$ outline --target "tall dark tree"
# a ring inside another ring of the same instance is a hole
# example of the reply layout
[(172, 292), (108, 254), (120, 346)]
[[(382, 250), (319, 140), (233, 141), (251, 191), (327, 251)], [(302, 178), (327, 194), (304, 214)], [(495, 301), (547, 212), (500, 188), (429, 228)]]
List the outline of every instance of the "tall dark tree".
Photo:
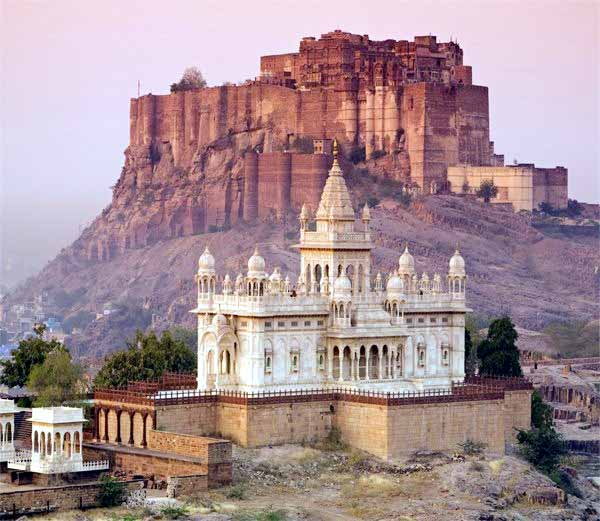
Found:
[(170, 88), (171, 92), (176, 92), (189, 90), (203, 88), (207, 86), (207, 83), (204, 78), (200, 70), (196, 67), (188, 67), (184, 72), (182, 77), (179, 82), (172, 84)]
[(132, 342), (127, 342), (128, 349), (109, 355), (105, 360), (104, 365), (94, 379), (94, 387), (100, 388), (125, 387), (130, 381), (160, 378), (164, 372), (193, 372), (196, 368), (196, 354), (188, 348), (182, 340), (174, 340), (171, 334), (167, 331), (163, 333), (160, 339), (152, 332), (146, 335), (139, 330)]
[(553, 427), (553, 411), (552, 407), (544, 402), (540, 393), (536, 390), (534, 390), (531, 399), (532, 400), (531, 407), (531, 421), (532, 427), (539, 429), (547, 429)]
[(26, 339), (20, 341), (18, 347), (11, 351), (11, 357), (5, 360), (0, 361), (1, 372), (0, 377), (0, 383), (9, 387), (20, 386), (25, 386), (33, 367), (44, 363), (48, 354), (54, 351), (68, 351), (63, 344), (53, 339), (48, 341), (43, 338), (46, 327), (42, 324), (34, 326), (34, 335)]
[(518, 334), (510, 318), (506, 316), (492, 322), (489, 327), (487, 337), (479, 345), (477, 349), (477, 355), (480, 361), (480, 374), (490, 376), (522, 376), (522, 372), (519, 360), (519, 353), (516, 344)]
[(470, 360), (472, 355), (473, 348), (470, 331), (465, 328), (465, 337), (464, 341), (465, 345), (464, 352), (464, 370), (467, 375), (471, 374)]
[(483, 198), (485, 203), (489, 203), (491, 199), (495, 198), (498, 193), (498, 189), (494, 184), (493, 180), (483, 180), (480, 185), (479, 189), (475, 192), (477, 196)]

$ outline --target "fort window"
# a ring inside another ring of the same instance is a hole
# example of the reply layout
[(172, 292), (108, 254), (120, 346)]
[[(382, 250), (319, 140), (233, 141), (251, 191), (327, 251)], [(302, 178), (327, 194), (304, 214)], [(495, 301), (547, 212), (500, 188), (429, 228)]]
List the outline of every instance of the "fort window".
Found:
[(443, 317), (442, 320), (443, 323), (448, 323), (448, 319), (447, 317)]
[(437, 319), (433, 317), (431, 318), (430, 319), (430, 323), (437, 323)]
[(304, 326), (311, 326), (311, 321), (304, 321)]
[(265, 322), (265, 328), (272, 328), (272, 322), (268, 321), (270, 322)]
[(425, 349), (421, 344), (418, 348), (418, 366), (420, 367), (424, 367), (425, 365)]
[(406, 321), (407, 324), (411, 324), (413, 323), (413, 319), (411, 318), (407, 318)]
[(292, 368), (292, 372), (297, 372), (298, 370), (298, 355), (294, 354), (293, 356), (292, 354), (292, 365), (291, 363)]
[(271, 373), (272, 367), (271, 361), (271, 357), (269, 356), (267, 356), (265, 360), (265, 373)]
[(321, 354), (319, 355), (318, 364), (319, 370), (323, 370), (324, 368), (324, 358), (323, 354)]
[(424, 323), (424, 318), (418, 318), (418, 323)]
[(321, 320), (319, 320), (318, 322), (317, 320), (317, 325), (319, 326), (323, 326), (324, 324), (325, 323)]
[(413, 110), (414, 108), (414, 99), (411, 97), (409, 100), (409, 110)]
[(247, 327), (247, 323), (248, 322), (244, 321), (240, 323), (240, 327), (244, 328)]
[(277, 327), (285, 327), (285, 322), (283, 321), (278, 321), (277, 325), (279, 326)]
[(292, 321), (291, 323), (291, 327), (296, 327), (298, 326), (298, 322), (296, 321)]

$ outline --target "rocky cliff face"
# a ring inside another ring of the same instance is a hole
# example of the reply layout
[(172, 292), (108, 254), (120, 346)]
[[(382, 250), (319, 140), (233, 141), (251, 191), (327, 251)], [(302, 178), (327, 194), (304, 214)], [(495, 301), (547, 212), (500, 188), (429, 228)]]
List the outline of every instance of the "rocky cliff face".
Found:
[[(501, 208), (454, 196), (427, 196), (415, 200), (407, 209), (391, 198), (384, 198), (372, 212), (372, 227), (374, 231), (373, 270), (388, 273), (397, 266), (398, 257), (405, 242), (409, 243), (419, 271), (444, 273), (457, 241), (466, 260), (468, 274), (467, 303), (477, 315), (496, 316), (502, 313), (509, 313), (518, 325), (536, 330), (553, 321), (586, 320), (598, 314), (598, 277), (593, 268), (599, 264), (598, 239), (589, 244), (573, 242), (569, 239), (547, 237), (530, 226), (528, 219)], [(298, 222), (294, 219), (283, 223), (257, 222), (253, 224), (241, 223), (227, 231), (157, 240), (154, 244), (130, 250), (108, 261), (95, 262), (72, 255), (70, 250), (64, 251), (39, 274), (12, 296), (17, 301), (45, 289), (52, 295), (62, 291), (79, 297), (59, 312), (70, 317), (81, 310), (98, 311), (106, 301), (112, 301), (123, 310), (120, 314), (94, 321), (72, 340), (72, 346), (78, 354), (97, 357), (108, 351), (124, 347), (124, 338), (133, 334), (136, 328), (155, 327), (159, 329), (176, 325), (194, 328), (194, 318), (187, 312), (194, 307), (195, 294), (194, 276), (198, 257), (207, 244), (215, 255), (220, 276), (245, 272), (247, 261), (257, 243), (270, 271), (276, 266), (293, 277), (297, 275), (299, 256), (290, 246), (298, 240)], [(356, 201), (364, 201), (365, 195), (378, 190), (377, 182), (355, 180), (350, 184)], [(154, 210), (160, 215), (169, 215), (158, 204)]]

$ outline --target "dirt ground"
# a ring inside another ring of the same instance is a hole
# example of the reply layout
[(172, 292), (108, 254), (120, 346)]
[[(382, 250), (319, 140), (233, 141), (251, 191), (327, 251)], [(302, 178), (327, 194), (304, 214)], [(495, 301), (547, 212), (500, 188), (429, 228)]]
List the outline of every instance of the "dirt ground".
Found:
[[(195, 495), (176, 502), (174, 511), (164, 511), (167, 500), (149, 491), (148, 505), (108, 510), (94, 510), (83, 513), (59, 513), (39, 519), (72, 521), (96, 520), (125, 521), (167, 519), (179, 509), (187, 514), (186, 518), (199, 521), (352, 521), (360, 520), (411, 521), (445, 520), (516, 521), (600, 520), (600, 491), (584, 478), (574, 477), (581, 499), (569, 494), (565, 502), (563, 493), (546, 477), (516, 456), (505, 456), (499, 459), (481, 454), (469, 455), (417, 454), (403, 462), (387, 464), (359, 452), (287, 445), (270, 448), (252, 449), (234, 448), (234, 482), (232, 486)], [(577, 458), (571, 458), (570, 465), (574, 470), (577, 465)]]

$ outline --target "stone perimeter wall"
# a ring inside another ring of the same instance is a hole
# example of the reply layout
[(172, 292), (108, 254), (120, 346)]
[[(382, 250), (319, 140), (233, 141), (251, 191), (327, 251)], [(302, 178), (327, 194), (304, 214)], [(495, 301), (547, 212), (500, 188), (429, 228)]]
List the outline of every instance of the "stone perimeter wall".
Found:
[(339, 428), (344, 441), (350, 445), (385, 459), (392, 459), (419, 450), (451, 451), (468, 438), (485, 443), (492, 452), (503, 453), (505, 444), (514, 442), (517, 428), (530, 428), (531, 390), (506, 390), (503, 399), (390, 406), (346, 401), (328, 401), (251, 405), (224, 403), (161, 407), (157, 409), (157, 424), (176, 430), (182, 429), (188, 432), (198, 429), (198, 434), (223, 436), (244, 447), (255, 447), (288, 443), (299, 443), (310, 440), (326, 438), (332, 427)]
[[(99, 506), (97, 498), (100, 488), (100, 484), (96, 482), (87, 484), (20, 490), (0, 493), (0, 515), (10, 515), (14, 514), (20, 515), (41, 512), (61, 511), (95, 507)], [(128, 494), (145, 495), (143, 488), (143, 481), (130, 481), (125, 483), (125, 487)]]

